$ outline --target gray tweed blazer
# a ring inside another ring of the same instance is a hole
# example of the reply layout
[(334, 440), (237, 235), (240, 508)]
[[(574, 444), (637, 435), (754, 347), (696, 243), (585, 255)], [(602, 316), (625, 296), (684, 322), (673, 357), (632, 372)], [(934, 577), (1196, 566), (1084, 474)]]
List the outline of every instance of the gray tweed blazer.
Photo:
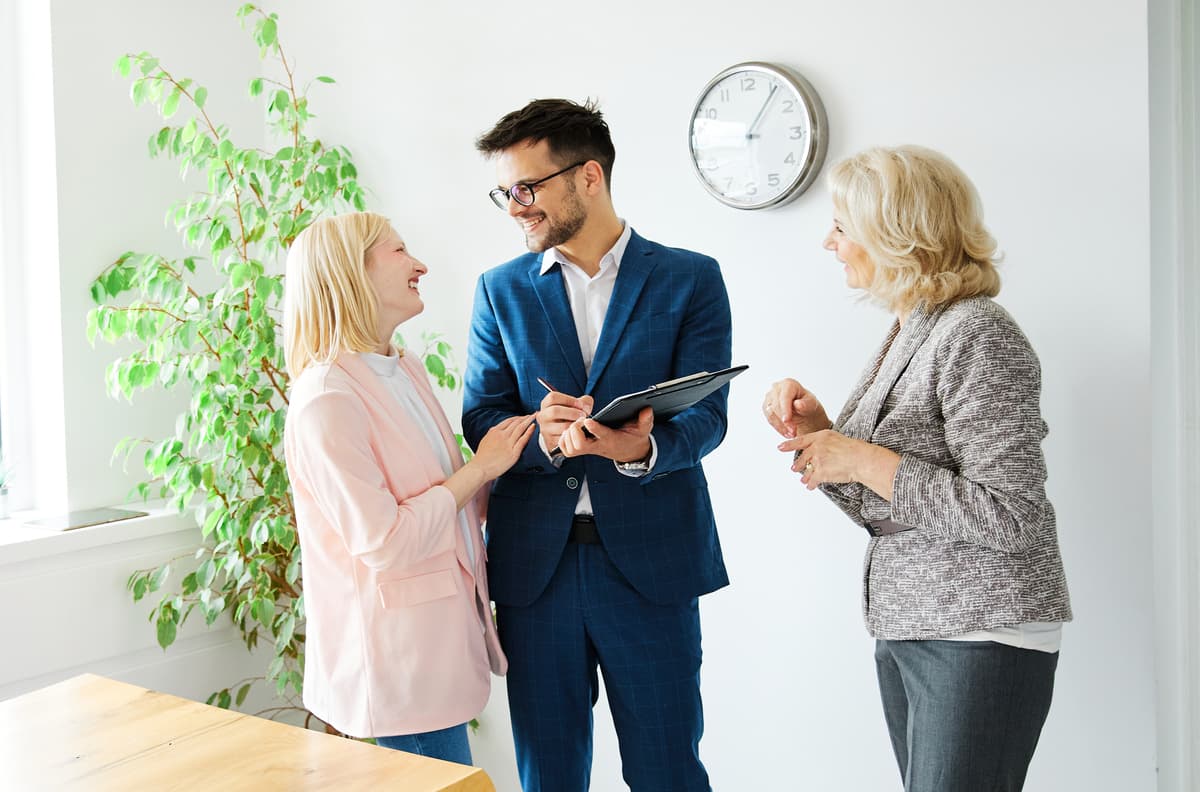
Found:
[(826, 484), (821, 489), (857, 524), (885, 518), (916, 527), (912, 530), (870, 539), (865, 558), (863, 609), (867, 628), (873, 637), (892, 640), (931, 639), (1019, 623), (1069, 621), (1072, 615), (1056, 532), (1055, 513), (1045, 494), (1046, 466), (1040, 443), (1049, 431), (1040, 414), (1040, 364), (1028, 341), (1009, 314), (989, 298), (968, 298), (934, 310), (914, 309), (902, 327), (897, 323), (863, 374), (833, 428), (844, 434), (886, 447), (902, 455), (891, 504), (861, 484)]

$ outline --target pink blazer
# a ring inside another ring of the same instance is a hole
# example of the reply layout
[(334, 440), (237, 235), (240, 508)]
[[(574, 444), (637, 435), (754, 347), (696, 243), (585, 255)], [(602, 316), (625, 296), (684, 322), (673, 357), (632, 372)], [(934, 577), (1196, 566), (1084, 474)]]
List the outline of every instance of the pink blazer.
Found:
[[(446, 478), (424, 434), (356, 353), (344, 353), (332, 364), (309, 367), (292, 385), (285, 432), (285, 456), (293, 493), (302, 557), (306, 642), (303, 701), (308, 710), (346, 734), (361, 737), (389, 736), (441, 729), (468, 721), (482, 710), (490, 693), (490, 670), (501, 675), (508, 669), (492, 621), (485, 571), (486, 557), (479, 526), (486, 502), (486, 488), (466, 508), (475, 560), (469, 558), (453, 495), (441, 484)], [(456, 469), (462, 465), (460, 452), (420, 362), (407, 355), (400, 360), (438, 424)]]

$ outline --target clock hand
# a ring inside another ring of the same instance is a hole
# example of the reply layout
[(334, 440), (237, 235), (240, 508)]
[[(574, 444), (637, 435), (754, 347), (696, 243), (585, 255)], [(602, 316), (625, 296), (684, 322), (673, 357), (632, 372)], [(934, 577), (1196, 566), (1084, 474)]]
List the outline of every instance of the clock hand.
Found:
[(748, 140), (756, 137), (754, 131), (761, 120), (778, 87), (778, 83), (773, 83), (767, 97), (758, 113), (748, 128), (746, 136)]

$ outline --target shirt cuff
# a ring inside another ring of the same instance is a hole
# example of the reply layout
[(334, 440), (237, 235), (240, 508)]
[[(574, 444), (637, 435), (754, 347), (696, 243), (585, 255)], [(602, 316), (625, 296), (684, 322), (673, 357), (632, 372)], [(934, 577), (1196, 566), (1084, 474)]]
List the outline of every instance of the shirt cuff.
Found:
[(651, 446), (651, 450), (648, 462), (648, 468), (643, 471), (631, 471), (623, 469), (614, 461), (614, 465), (619, 472), (627, 477), (640, 478), (652, 472), (657, 459), (657, 445), (652, 433), (649, 437)]

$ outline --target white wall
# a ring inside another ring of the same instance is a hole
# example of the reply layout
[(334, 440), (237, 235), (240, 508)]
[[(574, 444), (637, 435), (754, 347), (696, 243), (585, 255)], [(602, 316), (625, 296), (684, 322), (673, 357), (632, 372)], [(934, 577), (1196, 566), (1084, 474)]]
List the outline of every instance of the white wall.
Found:
[[(176, 516), (157, 516), (0, 546), (0, 600), (6, 604), (0, 615), (0, 634), (5, 635), (5, 650), (0, 659), (0, 701), (85, 672), (94, 673), (199, 700), (246, 677), (261, 676), (269, 659), (248, 654), (237, 630), (227, 621), (205, 630), (202, 615), (196, 613), (180, 631), (168, 653), (157, 646), (153, 623), (148, 620), (156, 595), (134, 604), (123, 584), (133, 570), (151, 568), (174, 558), (176, 568), (187, 566), (197, 543), (197, 531), (189, 520)], [(249, 712), (275, 704), (271, 693), (260, 684), (246, 704)], [(16, 531), (31, 536), (34, 531), (3, 524), (6, 543)]]
[[(256, 47), (233, 16), (234, 4), (136, 0), (112, 5), (74, 0), (18, 0), (30, 32), (49, 32), (51, 48), (26, 37), (20, 69), (50, 69), (21, 75), (25, 91), (52, 90), (52, 96), (24, 96), (26, 106), (50, 100), (54, 119), (25, 124), (26, 145), (49, 149), (49, 171), (25, 165), (23, 193), (50, 200), (28, 208), (22, 220), (27, 280), (38, 284), (59, 282), (59, 289), (30, 289), (30, 320), (62, 316), (53, 333), (28, 333), (26, 355), (56, 375), (32, 377), (30, 399), (42, 419), (65, 437), (64, 481), (44, 482), (44, 490), (63, 494), (37, 504), (46, 512), (119, 504), (142, 475), (136, 459), (127, 473), (108, 464), (115, 443), (126, 435), (163, 438), (188, 394), (149, 393), (132, 403), (113, 401), (105, 394), (104, 371), (110, 361), (134, 347), (88, 346), (85, 333), (90, 281), (126, 249), (179, 255), (178, 235), (162, 222), (168, 206), (191, 193), (172, 161), (148, 159), (145, 141), (162, 123), (151, 109), (131, 106), (128, 83), (111, 69), (120, 54), (145, 50), (162, 56), (166, 67), (209, 86), (208, 109), (255, 145), (263, 138), (262, 109), (246, 97), (246, 82), (259, 73)], [(183, 518), (160, 517), (38, 538), (35, 531), (0, 522), (0, 631), (7, 647), (0, 657), (0, 700), (87, 670), (201, 700), (212, 691), (264, 670), (267, 660), (249, 656), (231, 625), (204, 631), (202, 617), (189, 624), (167, 654), (158, 648), (145, 604), (134, 605), (123, 585), (130, 572), (191, 552), (199, 543), (199, 530)]]
[[(877, 702), (869, 639), (861, 626), (857, 586), (865, 536), (796, 482), (757, 413), (762, 394), (775, 378), (796, 375), (836, 408), (885, 329), (888, 317), (848, 295), (839, 266), (819, 247), (831, 213), (821, 186), (780, 210), (744, 214), (718, 205), (696, 183), (685, 152), (689, 113), (700, 87), (721, 68), (746, 59), (778, 60), (804, 72), (825, 100), (832, 132), (831, 160), (876, 143), (918, 142), (944, 150), (971, 174), (983, 196), (990, 225), (1007, 253), (1002, 301), (1024, 326), (1043, 360), (1050, 482), (1076, 614), (1066, 631), (1056, 700), (1029, 778), (1029, 790), (1139, 790), (1153, 787), (1155, 767), (1148, 437), (1122, 429), (1149, 408), (1147, 61), (1145, 4), (1131, 0), (1096, 5), (1076, 0), (979, 4), (948, 0), (812, 2), (650, 4), (618, 0), (605, 4), (497, 8), (493, 3), (383, 5), (349, 0), (336, 7), (310, 1), (282, 7), (282, 31), (310, 73), (329, 73), (340, 81), (313, 100), (324, 135), (353, 149), (375, 208), (389, 215), (431, 272), (424, 290), (429, 308), (413, 325), (441, 329), (463, 353), (473, 281), (482, 270), (523, 250), (515, 225), (487, 201), (493, 170), (473, 152), (472, 140), (504, 113), (538, 96), (599, 97), (613, 130), (618, 153), (612, 187), (618, 211), (649, 238), (710, 253), (721, 260), (734, 306), (734, 359), (752, 367), (733, 387), (729, 438), (706, 464), (733, 585), (704, 599), (706, 735), (701, 748), (716, 789), (784, 788), (861, 790), (895, 788), (897, 777)], [(503, 790), (516, 790), (502, 690), (496, 690), (475, 750)], [(594, 790), (622, 789), (612, 730), (599, 715)], [(794, 767), (794, 783), (772, 781), (785, 766)]]
[(122, 54), (150, 51), (178, 78), (191, 77), (209, 88), (208, 114), (225, 122), (251, 146), (263, 140), (263, 107), (246, 96), (248, 79), (261, 73), (255, 44), (233, 16), (234, 3), (134, 0), (117, 4), (54, 0), (52, 14), (58, 181), (58, 210), (68, 495), (71, 508), (89, 508), (119, 501), (142, 476), (135, 464), (128, 475), (106, 464), (117, 441), (128, 434), (162, 439), (173, 430), (178, 408), (190, 394), (147, 391), (132, 404), (104, 397), (104, 370), (117, 355), (132, 352), (133, 346), (88, 345), (85, 332), (87, 311), (93, 306), (88, 289), (95, 276), (127, 249), (177, 257), (185, 254), (178, 232), (163, 222), (168, 208), (204, 185), (202, 181), (184, 185), (173, 160), (148, 158), (146, 142), (164, 123), (150, 106), (134, 107), (129, 98), (130, 81), (113, 72), (114, 61)]
[[(830, 117), (832, 160), (874, 143), (918, 142), (944, 150), (973, 175), (1008, 258), (1002, 300), (1021, 322), (1043, 359), (1050, 481), (1077, 618), (1067, 629), (1055, 702), (1027, 789), (1141, 790), (1153, 788), (1155, 765), (1148, 436), (1128, 430), (1129, 418), (1149, 411), (1147, 64), (1145, 3), (1111, 0), (1101, 13), (1081, 0), (974, 5), (947, 0), (812, 2), (649, 4), (618, 0), (603, 5), (388, 4), (305, 0), (281, 5), (281, 36), (307, 75), (332, 74), (339, 84), (314, 89), (313, 106), (325, 137), (352, 148), (376, 209), (388, 214), (432, 272), (425, 290), (429, 308), (408, 333), (437, 328), (463, 353), (473, 281), (482, 270), (523, 250), (518, 232), (484, 195), (495, 182), (490, 166), (473, 153), (472, 139), (504, 113), (540, 96), (598, 97), (610, 119), (618, 152), (613, 187), (618, 210), (649, 238), (710, 253), (721, 260), (734, 305), (735, 360), (752, 366), (733, 388), (729, 437), (707, 466), (733, 586), (704, 599), (706, 735), (701, 748), (716, 789), (886, 789), (898, 786), (875, 691), (870, 642), (860, 623), (857, 585), (864, 537), (820, 498), (800, 489), (757, 412), (761, 395), (774, 379), (796, 375), (836, 408), (887, 325), (886, 317), (848, 295), (838, 267), (819, 246), (830, 215), (821, 186), (781, 210), (742, 214), (709, 199), (691, 174), (685, 147), (689, 113), (699, 88), (721, 68), (744, 59), (776, 60), (801, 70), (822, 94)], [(158, 51), (210, 85), (210, 103), (239, 119), (247, 41), (231, 16), (237, 3), (57, 0), (53, 5), (68, 452), (74, 505), (119, 501), (129, 481), (105, 466), (112, 443), (125, 434), (169, 426), (167, 400), (126, 407), (104, 400), (102, 372), (112, 350), (85, 347), (86, 285), (105, 263), (127, 247), (166, 247), (175, 236), (157, 224), (178, 188), (171, 165), (145, 159), (144, 140), (156, 123), (150, 112), (131, 110), (110, 62), (126, 48)], [(517, 790), (502, 682), (485, 713), (475, 752), (503, 792)], [(614, 738), (600, 705), (593, 790), (622, 789)], [(104, 649), (132, 669), (150, 633), (130, 605), (141, 630)], [(48, 667), (62, 670), (88, 633), (40, 655)], [(97, 592), (123, 581), (125, 566), (79, 557), (71, 563), (105, 566)], [(0, 667), (0, 696), (36, 672), (26, 664)], [(196, 680), (181, 664), (163, 688)], [(222, 99), (216, 84), (233, 83), (234, 98)], [(55, 600), (35, 604), (49, 621)]]

